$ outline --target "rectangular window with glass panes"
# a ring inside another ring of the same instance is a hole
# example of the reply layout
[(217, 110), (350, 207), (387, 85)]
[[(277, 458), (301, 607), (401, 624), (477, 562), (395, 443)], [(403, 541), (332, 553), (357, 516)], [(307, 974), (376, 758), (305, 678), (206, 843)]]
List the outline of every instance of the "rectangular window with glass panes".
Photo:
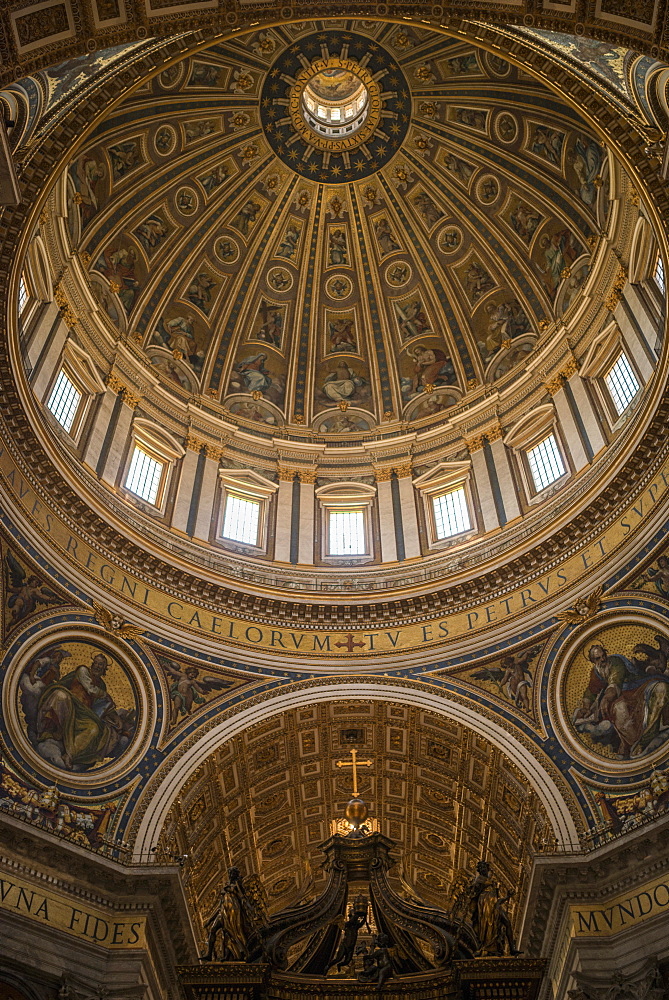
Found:
[(616, 411), (619, 416), (627, 409), (640, 390), (640, 385), (635, 373), (625, 353), (621, 352), (614, 363), (603, 378)]
[(249, 545), (259, 546), (259, 536), (261, 503), (231, 493), (227, 493), (224, 512), (222, 536), (227, 539)]
[(157, 507), (160, 503), (167, 466), (165, 462), (151, 455), (136, 443), (135, 445), (125, 482), (125, 488), (146, 502)]
[(328, 539), (328, 553), (333, 556), (364, 555), (368, 551), (365, 526), (365, 512), (360, 509), (329, 510)]
[(550, 434), (531, 449), (526, 452), (529, 467), (536, 491), (540, 492), (567, 473), (555, 436)]
[(57, 376), (46, 406), (55, 418), (68, 433), (72, 430), (83, 396), (81, 391), (77, 387), (63, 368)]
[(435, 533), (438, 540), (444, 539), (471, 530), (471, 521), (465, 491), (463, 487), (432, 497)]

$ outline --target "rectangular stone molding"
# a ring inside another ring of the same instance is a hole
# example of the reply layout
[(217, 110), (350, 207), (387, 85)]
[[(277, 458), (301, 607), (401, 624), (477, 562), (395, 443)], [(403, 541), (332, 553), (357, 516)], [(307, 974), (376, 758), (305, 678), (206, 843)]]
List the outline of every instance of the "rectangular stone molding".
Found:
[(498, 438), (490, 443), (490, 449), (494, 463), (507, 522), (511, 521), (520, 515), (520, 508), (508, 451), (502, 439)]
[(198, 464), (199, 452), (191, 448), (187, 448), (186, 453), (182, 459), (179, 477), (179, 482), (172, 515), (172, 526), (180, 531), (187, 532), (190, 508), (194, 488), (196, 472)]
[(583, 442), (581, 435), (570, 406), (564, 389), (562, 386), (553, 396), (554, 403), (563, 433), (564, 439), (574, 464), (574, 469), (576, 473), (590, 463)]
[[(42, 399), (46, 391), (66, 342), (69, 332), (66, 322), (59, 322), (44, 353), (39, 359), (39, 369), (36, 374), (33, 384), (33, 389), (37, 398)], [(35, 336), (35, 340), (40, 339)], [(37, 344), (37, 348), (42, 345)]]
[(134, 407), (129, 405), (124, 401), (120, 408), (118, 419), (112, 437), (104, 468), (101, 478), (112, 486), (115, 486), (120, 467), (126, 449), (134, 415)]
[(499, 520), (494, 498), (493, 488), (490, 478), (483, 448), (479, 448), (471, 451), (472, 472), (477, 489), (483, 523), (482, 528), (487, 532), (499, 527)]
[[(625, 294), (628, 308), (634, 313), (636, 323), (632, 322), (624, 303), (618, 303), (614, 315), (623, 337), (624, 342), (640, 373), (644, 382), (648, 382), (654, 371), (654, 362), (649, 356), (649, 344), (655, 343), (657, 336), (657, 320), (651, 323), (642, 300), (632, 285), (628, 285)], [(639, 331), (637, 324), (644, 330), (647, 340)]]
[(390, 480), (377, 481), (378, 511), (379, 515), (381, 554), (381, 562), (390, 562), (397, 561), (397, 548), (392, 493), (392, 486)]
[(417, 557), (421, 554), (415, 491), (411, 474), (399, 476), (399, 472), (397, 480), (399, 488), (403, 530), (406, 559)]
[(276, 525), (274, 547), (274, 559), (283, 562), (290, 562), (293, 481), (288, 479), (280, 479), (276, 499)]
[(197, 516), (193, 536), (207, 542), (210, 537), (212, 521), (214, 513), (214, 503), (217, 493), (217, 483), (220, 458), (217, 454), (216, 457), (207, 456), (205, 460), (202, 478)]
[(568, 382), (577, 408), (585, 429), (593, 454), (594, 456), (605, 446), (606, 442), (594, 405), (583, 379), (576, 373), (569, 378)]
[(298, 558), (299, 564), (314, 565), (314, 505), (315, 483), (300, 481), (300, 508), (299, 531)]
[(83, 462), (95, 471), (103, 446), (106, 433), (110, 423), (117, 396), (116, 392), (108, 388), (98, 403), (94, 419), (90, 428), (82, 456)]

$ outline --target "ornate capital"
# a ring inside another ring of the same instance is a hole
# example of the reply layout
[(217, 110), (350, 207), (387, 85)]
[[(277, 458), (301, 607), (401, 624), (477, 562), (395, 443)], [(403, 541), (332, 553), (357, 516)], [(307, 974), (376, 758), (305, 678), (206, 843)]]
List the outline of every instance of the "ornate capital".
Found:
[(58, 285), (55, 290), (54, 295), (56, 301), (60, 309), (62, 317), (66, 324), (70, 327), (75, 327), (77, 318), (61, 285)]
[(293, 482), (295, 478), (296, 472), (294, 468), (283, 467), (279, 466), (277, 471), (279, 480), (283, 482)]
[(206, 457), (211, 460), (220, 461), (222, 457), (223, 451), (222, 446), (206, 443), (205, 446)]
[(393, 471), (393, 467), (374, 467), (374, 474), (377, 482), (386, 482), (391, 480)]
[(130, 390), (126, 387), (124, 387), (123, 392), (123, 400), (126, 405), (133, 409), (135, 409), (139, 404), (141, 400), (141, 397), (135, 394)]
[(398, 478), (404, 478), (408, 477), (411, 478), (413, 470), (411, 461), (410, 462), (400, 465), (394, 467), (394, 471)]
[(297, 470), (300, 482), (308, 484), (314, 484), (317, 479), (318, 473), (317, 469), (300, 469)]
[(545, 385), (546, 390), (553, 396), (561, 389), (562, 385), (562, 375), (563, 374), (559, 373), (553, 377), (546, 382)]
[(190, 433), (186, 437), (185, 447), (188, 449), (199, 453), (204, 445), (204, 442)]
[(111, 371), (107, 377), (106, 382), (109, 389), (117, 394), (125, 391), (126, 387), (117, 374)]
[(573, 355), (567, 362), (565, 366), (560, 373), (561, 378), (567, 380), (578, 372), (578, 363)]
[(484, 445), (484, 436), (485, 435), (481, 434), (465, 440), (465, 442), (470, 453), (472, 453), (483, 449)]
[(503, 432), (501, 425), (497, 424), (489, 428), (485, 431), (485, 436), (490, 444), (502, 438)]

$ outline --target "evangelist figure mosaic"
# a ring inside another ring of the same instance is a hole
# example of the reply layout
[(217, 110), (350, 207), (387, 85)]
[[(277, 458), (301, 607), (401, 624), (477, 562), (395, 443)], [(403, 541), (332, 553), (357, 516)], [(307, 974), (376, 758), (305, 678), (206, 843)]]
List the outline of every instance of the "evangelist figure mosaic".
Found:
[(650, 625), (629, 625), (606, 626), (584, 641), (573, 655), (563, 676), (563, 696), (572, 731), (581, 744), (592, 753), (609, 759), (624, 760), (651, 755), (669, 740), (669, 639)]
[(127, 671), (115, 654), (91, 640), (65, 640), (44, 648), (31, 658), (23, 668), (18, 682), (17, 707), (23, 733), (35, 752), (52, 766), (67, 772), (89, 772), (100, 768), (120, 757), (130, 745), (135, 735), (138, 721), (138, 704), (136, 692)]

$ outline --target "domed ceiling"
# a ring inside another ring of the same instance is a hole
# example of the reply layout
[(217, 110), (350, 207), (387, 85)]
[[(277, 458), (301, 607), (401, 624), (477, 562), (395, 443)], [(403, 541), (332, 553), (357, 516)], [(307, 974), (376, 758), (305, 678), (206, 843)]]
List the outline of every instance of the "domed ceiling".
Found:
[(110, 322), (142, 347), (154, 374), (180, 398), (205, 394), (221, 402), (238, 422), (260, 433), (289, 424), (340, 435), (378, 433), (385, 420), (437, 421), (471, 389), (523, 370), (522, 366), (574, 300), (588, 273), (590, 245), (603, 224), (607, 194), (606, 152), (577, 113), (551, 91), (498, 56), (435, 32), (374, 21), (356, 21), (345, 31), (321, 21), (286, 25), (239, 35), (171, 65), (129, 97), (93, 133), (69, 169), (69, 231), (89, 269), (92, 288)]

